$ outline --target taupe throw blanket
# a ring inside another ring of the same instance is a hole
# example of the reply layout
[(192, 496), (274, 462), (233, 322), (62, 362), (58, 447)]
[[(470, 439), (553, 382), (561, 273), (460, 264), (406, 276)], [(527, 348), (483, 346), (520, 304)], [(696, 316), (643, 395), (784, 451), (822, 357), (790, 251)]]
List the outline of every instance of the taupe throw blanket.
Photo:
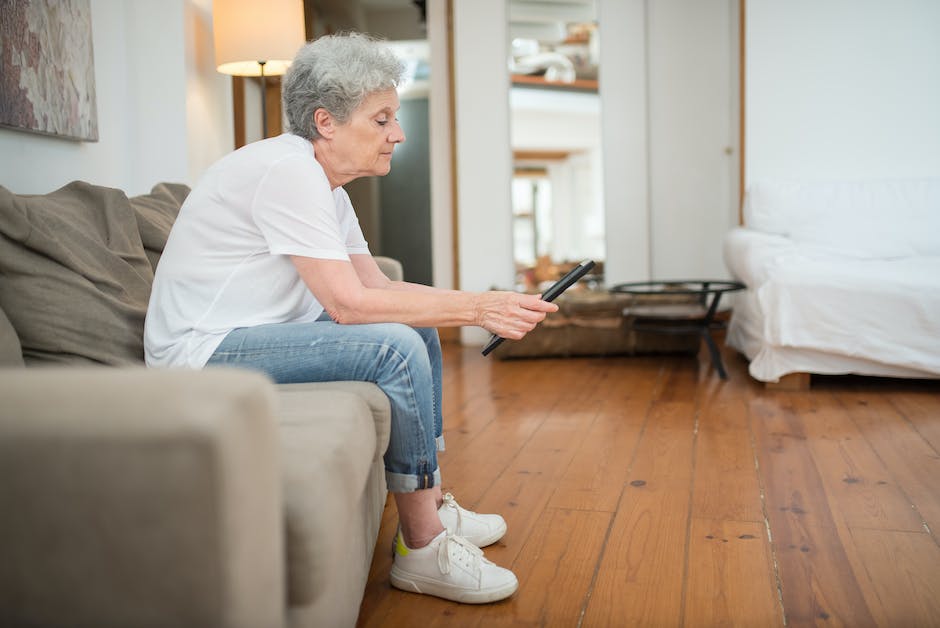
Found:
[(73, 182), (47, 195), (16, 195), (0, 185), (0, 304), (18, 334), (26, 364), (57, 362), (86, 362), (113, 365), (142, 362), (143, 358), (143, 326), (156, 262), (188, 187), (158, 184), (151, 194), (129, 200), (122, 191), (81, 182)]

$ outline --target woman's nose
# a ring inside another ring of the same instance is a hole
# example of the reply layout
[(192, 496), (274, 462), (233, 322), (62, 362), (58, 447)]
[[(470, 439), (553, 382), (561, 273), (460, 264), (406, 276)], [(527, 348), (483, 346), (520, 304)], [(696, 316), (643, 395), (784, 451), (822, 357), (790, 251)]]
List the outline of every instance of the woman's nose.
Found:
[(391, 131), (388, 139), (390, 143), (400, 143), (404, 142), (406, 138), (403, 130), (400, 124), (396, 121)]

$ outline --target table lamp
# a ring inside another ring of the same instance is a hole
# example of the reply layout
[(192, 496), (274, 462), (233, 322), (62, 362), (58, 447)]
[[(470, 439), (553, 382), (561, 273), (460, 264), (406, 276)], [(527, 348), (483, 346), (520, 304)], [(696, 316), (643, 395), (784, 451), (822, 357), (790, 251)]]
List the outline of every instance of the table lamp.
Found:
[(261, 76), (262, 98), (263, 137), (267, 137), (266, 76), (282, 75), (305, 40), (303, 0), (213, 0), (213, 13), (214, 45), (218, 72), (236, 76)]

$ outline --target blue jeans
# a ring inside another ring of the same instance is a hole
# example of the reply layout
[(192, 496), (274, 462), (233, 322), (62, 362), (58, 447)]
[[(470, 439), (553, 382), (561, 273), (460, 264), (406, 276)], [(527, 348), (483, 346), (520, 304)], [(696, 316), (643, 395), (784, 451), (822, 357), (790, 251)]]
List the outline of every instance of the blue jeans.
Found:
[(391, 429), (390, 442), (384, 457), (388, 489), (393, 492), (410, 492), (439, 485), (441, 481), (436, 452), (443, 449), (441, 400), (442, 394), (442, 357), (440, 343), (436, 329), (411, 327), (395, 323), (339, 325), (324, 315), (317, 322), (272, 324), (234, 329), (228, 334), (208, 361), (207, 366), (234, 366), (263, 371), (277, 383), (336, 381), (364, 381), (376, 383), (389, 398), (391, 407)]

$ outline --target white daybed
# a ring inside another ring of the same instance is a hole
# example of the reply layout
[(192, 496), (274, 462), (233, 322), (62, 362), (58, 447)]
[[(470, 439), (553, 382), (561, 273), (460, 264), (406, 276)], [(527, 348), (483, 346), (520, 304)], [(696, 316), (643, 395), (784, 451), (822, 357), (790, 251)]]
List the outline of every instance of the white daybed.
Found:
[(730, 231), (724, 242), (724, 259), (732, 275), (749, 288), (737, 295), (726, 342), (750, 359), (749, 372), (756, 380), (773, 383), (790, 374), (853, 374), (922, 378), (940, 378), (940, 178), (930, 179), (852, 182), (760, 182), (748, 188), (744, 209), (745, 226)]

